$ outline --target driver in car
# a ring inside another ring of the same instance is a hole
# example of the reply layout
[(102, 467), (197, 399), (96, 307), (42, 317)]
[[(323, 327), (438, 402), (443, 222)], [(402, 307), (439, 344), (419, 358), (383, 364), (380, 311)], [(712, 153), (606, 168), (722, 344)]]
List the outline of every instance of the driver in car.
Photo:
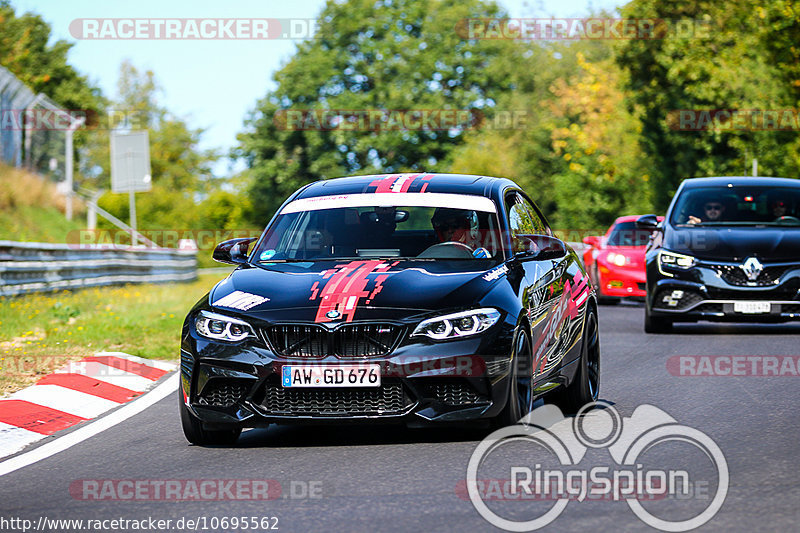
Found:
[(479, 258), (486, 258), (491, 257), (490, 252), (485, 248), (480, 246), (480, 236), (478, 214), (473, 210), (468, 210), (445, 208), (437, 208), (431, 220), (432, 224), (440, 243), (459, 243), (470, 248), (474, 257)]
[(723, 220), (723, 215), (725, 211), (725, 206), (720, 199), (712, 199), (705, 202), (703, 209), (704, 214), (702, 218), (690, 215), (688, 220), (688, 224), (697, 224), (705, 222), (719, 222)]

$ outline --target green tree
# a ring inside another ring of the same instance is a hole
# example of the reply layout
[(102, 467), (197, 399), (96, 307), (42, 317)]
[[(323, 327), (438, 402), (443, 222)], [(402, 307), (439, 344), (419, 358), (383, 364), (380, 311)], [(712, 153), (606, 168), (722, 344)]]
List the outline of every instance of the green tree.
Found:
[(323, 131), (316, 129), (293, 130), (282, 125), (281, 114), (291, 110), (460, 110), (485, 109), (489, 115), (499, 94), (510, 90), (509, 78), (495, 75), (491, 61), (505, 52), (512, 53), (516, 50), (509, 41), (465, 39), (456, 27), (468, 18), (503, 16), (495, 3), (470, 0), (350, 0), (343, 2), (329, 1), (319, 17), (321, 25), (315, 38), (300, 44), (295, 55), (274, 77), (277, 87), (259, 102), (246, 122), (246, 131), (239, 136), (240, 146), (235, 153), (248, 165), (255, 219), (263, 223), (290, 193), (303, 184), (320, 179), (355, 173), (407, 171), (433, 171), (445, 168), (449, 152), (464, 141), (464, 127), (445, 130), (427, 129), (363, 130), (342, 128)]
[(103, 99), (100, 90), (89, 83), (86, 77), (78, 73), (68, 62), (67, 54), (73, 45), (61, 39), (51, 42), (51, 26), (38, 15), (29, 13), (18, 16), (8, 0), (0, 0), (0, 63), (35, 92), (42, 92), (65, 109), (97, 112), (103, 108)]
[[(721, 2), (710, 0), (634, 0), (622, 8), (622, 17), (638, 19), (697, 20), (702, 33), (683, 38), (668, 35), (658, 39), (621, 40), (618, 44), (618, 62), (628, 73), (630, 103), (642, 109), (642, 143), (652, 168), (654, 201), (657, 208), (664, 210), (682, 178), (706, 175), (740, 175), (746, 171), (752, 157), (758, 157), (762, 174), (797, 174), (797, 164), (786, 159), (786, 147), (796, 139), (797, 132), (750, 131), (715, 128), (702, 131), (681, 131), (669, 117), (679, 110), (710, 109), (776, 109), (789, 103), (790, 90), (780, 66), (766, 51), (763, 18), (754, 15), (752, 2), (748, 0)], [(768, 11), (775, 20), (767, 33), (770, 38), (778, 38), (784, 16), (778, 8)]]

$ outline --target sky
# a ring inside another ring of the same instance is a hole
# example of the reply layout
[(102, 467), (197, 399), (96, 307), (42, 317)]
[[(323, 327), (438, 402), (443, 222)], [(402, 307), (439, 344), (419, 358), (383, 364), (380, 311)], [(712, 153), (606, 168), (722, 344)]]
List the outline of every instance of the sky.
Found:
[[(297, 41), (289, 39), (247, 40), (98, 40), (77, 39), (70, 33), (70, 23), (80, 18), (247, 18), (314, 19), (324, 6), (324, 0), (230, 0), (226, 2), (202, 0), (139, 0), (135, 2), (116, 2), (105, 0), (10, 0), (17, 13), (32, 12), (39, 14), (51, 25), (53, 37), (75, 43), (69, 54), (70, 63), (108, 96), (115, 97), (120, 64), (126, 58), (140, 70), (152, 70), (161, 88), (158, 101), (171, 112), (183, 118), (194, 128), (206, 128), (200, 148), (221, 150), (224, 154), (236, 145), (236, 134), (242, 131), (245, 115), (275, 86), (271, 76), (293, 55)], [(622, 0), (500, 0), (499, 4), (513, 17), (562, 17), (583, 16), (602, 9), (613, 10)], [(227, 160), (215, 167), (215, 174), (222, 175), (229, 171)]]

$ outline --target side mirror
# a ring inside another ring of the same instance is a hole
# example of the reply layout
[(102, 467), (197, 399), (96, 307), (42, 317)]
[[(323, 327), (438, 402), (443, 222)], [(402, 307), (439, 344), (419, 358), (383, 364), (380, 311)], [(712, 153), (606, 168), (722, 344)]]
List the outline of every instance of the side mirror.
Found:
[(587, 236), (582, 239), (582, 243), (589, 245), (589, 246), (598, 247), (600, 242), (600, 237), (596, 236)]
[(517, 251), (514, 256), (516, 259), (534, 259), (539, 260), (558, 259), (567, 255), (567, 248), (565, 243), (559, 239), (551, 236), (550, 235), (520, 235), (516, 237), (515, 248)]
[(215, 261), (228, 264), (242, 264), (247, 262), (247, 254), (249, 246), (257, 238), (238, 238), (221, 242), (214, 249), (212, 257)]
[(641, 216), (635, 222), (637, 228), (645, 230), (654, 231), (659, 228), (659, 224), (658, 217), (654, 214), (649, 214)]

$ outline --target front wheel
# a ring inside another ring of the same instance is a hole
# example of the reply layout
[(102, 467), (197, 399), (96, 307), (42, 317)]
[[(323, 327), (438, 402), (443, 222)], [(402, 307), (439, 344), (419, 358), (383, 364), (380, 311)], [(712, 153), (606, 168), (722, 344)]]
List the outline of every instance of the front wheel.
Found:
[(241, 433), (241, 428), (221, 430), (209, 430), (204, 428), (201, 421), (194, 416), (185, 405), (180, 389), (179, 388), (178, 393), (180, 415), (183, 431), (186, 438), (190, 443), (197, 445), (230, 445), (236, 442)]
[(509, 377), (509, 392), (506, 405), (496, 419), (497, 425), (502, 427), (515, 424), (530, 412), (533, 404), (532, 391), (532, 368), (531, 364), (532, 352), (528, 333), (523, 329), (519, 329), (515, 337), (512, 368)]
[(588, 403), (597, 401), (599, 392), (600, 359), (599, 334), (597, 315), (595, 309), (590, 307), (587, 311), (584, 328), (582, 350), (575, 376), (569, 385), (553, 392), (552, 400), (564, 413), (574, 413)]

